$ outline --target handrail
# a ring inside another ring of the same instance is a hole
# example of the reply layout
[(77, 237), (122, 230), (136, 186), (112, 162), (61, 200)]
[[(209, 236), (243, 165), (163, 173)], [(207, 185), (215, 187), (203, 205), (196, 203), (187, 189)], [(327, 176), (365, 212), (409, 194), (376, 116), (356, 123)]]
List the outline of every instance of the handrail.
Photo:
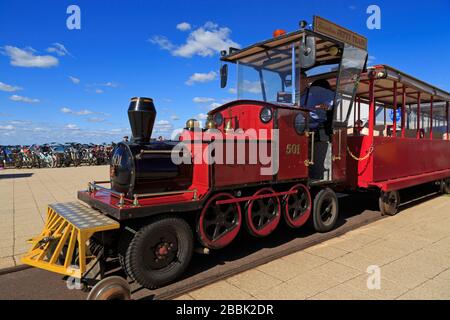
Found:
[[(163, 196), (176, 195), (186, 193), (193, 193), (193, 201), (197, 201), (197, 189), (190, 190), (181, 190), (177, 191), (159, 192), (155, 193), (137, 194), (133, 194), (133, 206), (139, 206), (139, 199), (144, 198), (149, 198), (159, 196)], [(119, 207), (123, 206), (126, 198), (124, 193), (121, 193), (99, 185), (100, 184), (106, 184), (111, 182), (109, 181), (94, 181), (88, 183), (88, 192), (90, 193), (94, 191), (101, 190), (109, 193), (115, 196), (119, 197)], [(130, 201), (132, 199), (127, 199)]]
[(196, 201), (197, 199), (197, 189), (194, 189), (190, 190), (182, 190), (176, 191), (160, 192), (154, 193), (138, 194), (134, 194), (133, 197), (134, 198), (133, 203), (134, 206), (139, 206), (139, 201), (137, 201), (141, 198), (149, 198), (158, 196), (162, 196), (175, 195), (186, 193), (193, 193), (193, 199), (191, 200)]
[(88, 185), (88, 192), (90, 193), (93, 191), (101, 190), (109, 193), (118, 197), (119, 197), (119, 201), (118, 206), (121, 207), (124, 205), (125, 201), (125, 194), (123, 193), (121, 193), (99, 185), (99, 184), (103, 184), (110, 183), (110, 181), (95, 181), (93, 182), (89, 182)]

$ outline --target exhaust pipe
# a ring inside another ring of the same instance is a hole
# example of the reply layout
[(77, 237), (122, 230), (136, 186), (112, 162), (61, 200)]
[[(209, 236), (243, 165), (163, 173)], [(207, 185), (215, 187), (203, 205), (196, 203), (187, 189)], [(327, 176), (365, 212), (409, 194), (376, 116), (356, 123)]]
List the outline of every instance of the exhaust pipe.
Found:
[(133, 142), (138, 143), (149, 143), (153, 129), (156, 116), (156, 111), (155, 107), (151, 98), (135, 97), (131, 99), (130, 105), (128, 109), (128, 115), (132, 133), (133, 137)]

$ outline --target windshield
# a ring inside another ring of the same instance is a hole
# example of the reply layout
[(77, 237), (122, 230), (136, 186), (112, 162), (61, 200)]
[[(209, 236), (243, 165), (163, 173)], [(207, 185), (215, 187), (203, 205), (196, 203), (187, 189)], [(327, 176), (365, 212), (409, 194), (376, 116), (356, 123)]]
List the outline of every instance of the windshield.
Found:
[(295, 79), (295, 68), (292, 67), (295, 65), (295, 44), (288, 44), (240, 59), (237, 63), (237, 68), (238, 80), (237, 89), (238, 99), (262, 100), (267, 102), (293, 104), (295, 102), (292, 97), (296, 94), (292, 79)]
[[(356, 88), (367, 57), (367, 51), (355, 48), (347, 44), (341, 45), (314, 35), (309, 35), (309, 44), (302, 39), (298, 41), (259, 51), (236, 60), (237, 68), (237, 100), (255, 100), (306, 108), (315, 112), (318, 109), (334, 114), (334, 120), (341, 122), (348, 121), (348, 116), (352, 108)], [(308, 50), (314, 51), (312, 63), (301, 65), (300, 61), (306, 61), (299, 55)]]

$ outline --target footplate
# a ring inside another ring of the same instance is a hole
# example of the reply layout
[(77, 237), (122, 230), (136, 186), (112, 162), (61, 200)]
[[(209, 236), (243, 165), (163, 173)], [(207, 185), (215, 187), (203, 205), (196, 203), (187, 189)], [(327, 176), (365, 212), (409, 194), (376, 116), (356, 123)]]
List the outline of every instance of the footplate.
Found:
[(44, 229), (40, 235), (30, 240), (33, 245), (31, 250), (20, 260), (25, 264), (61, 274), (77, 278), (81, 278), (86, 271), (88, 263), (96, 258), (90, 254), (88, 247), (88, 240), (96, 232), (111, 230), (119, 228), (119, 223), (112, 219), (91, 208), (85, 206), (77, 202), (50, 204), (47, 210), (47, 218)]

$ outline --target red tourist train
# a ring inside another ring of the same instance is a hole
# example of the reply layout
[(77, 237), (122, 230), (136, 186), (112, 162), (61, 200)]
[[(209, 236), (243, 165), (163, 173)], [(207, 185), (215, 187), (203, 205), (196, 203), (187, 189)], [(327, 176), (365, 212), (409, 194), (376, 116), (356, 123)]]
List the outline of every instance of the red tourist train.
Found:
[[(265, 237), (271, 234), (282, 221), (292, 228), (300, 228), (308, 222), (319, 232), (326, 232), (334, 228), (339, 214), (337, 192), (365, 189), (380, 192), (380, 209), (383, 214), (396, 215), (400, 203), (399, 190), (422, 183), (439, 182), (443, 191), (450, 193), (449, 93), (432, 86), (387, 66), (367, 67), (367, 40), (363, 37), (316, 16), (312, 29), (302, 22), (300, 31), (288, 33), (278, 30), (273, 38), (240, 50), (231, 48), (222, 54), (221, 87), (227, 86), (228, 64), (236, 64), (238, 98), (211, 111), (203, 129), (195, 119), (189, 120), (178, 141), (150, 141), (157, 110), (150, 98), (132, 98), (128, 111), (133, 137), (132, 141), (119, 143), (113, 153), (110, 168), (110, 180), (90, 182), (87, 190), (77, 192), (80, 202), (51, 204), (48, 208), (48, 218), (43, 232), (32, 241), (33, 247), (21, 260), (27, 264), (83, 280), (90, 288), (92, 278), (103, 279), (108, 259), (118, 259), (127, 276), (147, 288), (161, 287), (179, 278), (189, 264), (195, 247), (205, 250), (224, 248), (246, 229), (254, 237)], [(127, 297), (127, 280), (106, 278), (95, 285), (91, 292), (93, 298)]]

